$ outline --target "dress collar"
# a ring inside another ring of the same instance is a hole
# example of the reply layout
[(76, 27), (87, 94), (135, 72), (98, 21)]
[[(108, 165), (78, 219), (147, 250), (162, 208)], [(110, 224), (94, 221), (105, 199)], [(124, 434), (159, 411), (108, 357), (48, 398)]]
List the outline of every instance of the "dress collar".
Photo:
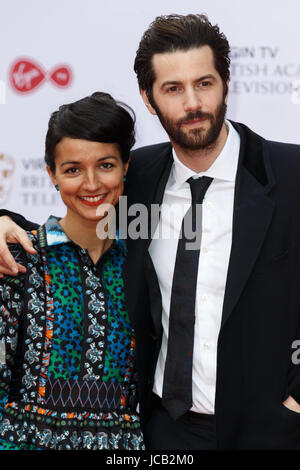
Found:
[[(38, 230), (40, 246), (43, 248), (66, 243), (72, 243), (77, 246), (66, 234), (63, 229), (59, 223), (61, 218), (51, 215), (44, 224)], [(126, 253), (126, 244), (124, 239), (119, 238), (118, 230), (113, 244), (111, 248), (117, 248), (122, 251), (125, 256)]]

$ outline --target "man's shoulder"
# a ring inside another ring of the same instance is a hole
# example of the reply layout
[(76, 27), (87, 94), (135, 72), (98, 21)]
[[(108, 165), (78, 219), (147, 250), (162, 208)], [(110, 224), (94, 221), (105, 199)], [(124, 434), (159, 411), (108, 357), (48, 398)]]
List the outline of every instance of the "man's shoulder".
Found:
[(277, 175), (277, 178), (283, 178), (291, 180), (296, 179), (298, 187), (298, 182), (300, 171), (300, 145), (289, 143), (280, 142), (268, 140), (263, 140), (263, 146), (264, 152), (268, 157), (273, 169)]
[(132, 157), (136, 158), (142, 156), (160, 152), (166, 149), (170, 148), (171, 145), (169, 141), (165, 142), (149, 145), (143, 146), (133, 150), (131, 153)]
[(160, 143), (146, 146), (135, 149), (131, 154), (131, 158), (129, 168), (127, 175), (126, 191), (127, 195), (133, 191), (134, 193), (137, 191), (139, 195), (141, 191), (145, 192), (150, 191), (142, 184), (146, 182), (152, 189), (156, 184), (163, 173), (165, 168), (168, 168), (168, 163), (172, 161), (172, 147), (170, 142)]
[(162, 142), (164, 143), (159, 143), (151, 145), (144, 146), (136, 149), (131, 152), (131, 161), (130, 165), (135, 167), (144, 166), (148, 162), (154, 163), (156, 159), (160, 159), (164, 153), (166, 157), (171, 150), (171, 146), (170, 142)]
[(241, 137), (246, 139), (246, 143), (255, 142), (262, 146), (265, 155), (266, 153), (272, 163), (280, 165), (288, 166), (292, 164), (296, 165), (296, 167), (300, 168), (300, 145), (292, 143), (281, 142), (268, 139), (258, 134), (244, 124), (241, 123), (231, 122), (239, 133)]
[(281, 157), (285, 155), (291, 158), (298, 158), (299, 160), (300, 154), (300, 145), (292, 143), (288, 143), (269, 140), (263, 139), (264, 145), (266, 149), (270, 152), (270, 154), (277, 156), (281, 156)]

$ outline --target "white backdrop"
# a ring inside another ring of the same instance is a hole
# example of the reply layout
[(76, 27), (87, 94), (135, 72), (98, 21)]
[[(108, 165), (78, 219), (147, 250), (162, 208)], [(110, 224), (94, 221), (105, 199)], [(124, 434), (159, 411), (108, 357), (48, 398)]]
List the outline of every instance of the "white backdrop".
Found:
[[(212, 23), (217, 23), (228, 38), (232, 49), (231, 85), (227, 117), (246, 124), (266, 138), (300, 144), (300, 93), (292, 90), (300, 83), (300, 4), (298, 0), (253, 0), (249, 2), (242, 0), (211, 0), (207, 3), (196, 0), (149, 0), (115, 0), (109, 3), (102, 0), (0, 0), (0, 178), (0, 206), (23, 213), (27, 218), (41, 223), (51, 214), (64, 215), (64, 209), (44, 169), (43, 156), (45, 134), (50, 113), (61, 104), (78, 99), (97, 90), (110, 92), (115, 98), (127, 102), (135, 110), (137, 117), (137, 146), (163, 141), (168, 138), (156, 120), (145, 108), (139, 95), (133, 64), (136, 50), (143, 32), (154, 18), (160, 14), (179, 13), (207, 13)], [(34, 85), (41, 78), (40, 84), (29, 91), (23, 91)], [(17, 72), (11, 82), (12, 71)], [(54, 72), (54, 80), (48, 77)], [(61, 69), (62, 64), (69, 70)], [(25, 66), (25, 58), (30, 65)]]

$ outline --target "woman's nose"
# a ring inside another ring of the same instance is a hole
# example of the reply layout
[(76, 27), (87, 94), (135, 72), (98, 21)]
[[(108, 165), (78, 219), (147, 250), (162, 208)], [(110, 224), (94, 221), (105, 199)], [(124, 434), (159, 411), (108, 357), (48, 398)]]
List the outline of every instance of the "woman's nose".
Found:
[(94, 172), (90, 172), (86, 174), (84, 184), (84, 188), (90, 192), (92, 192), (96, 190), (101, 186), (101, 181), (100, 183), (99, 178)]

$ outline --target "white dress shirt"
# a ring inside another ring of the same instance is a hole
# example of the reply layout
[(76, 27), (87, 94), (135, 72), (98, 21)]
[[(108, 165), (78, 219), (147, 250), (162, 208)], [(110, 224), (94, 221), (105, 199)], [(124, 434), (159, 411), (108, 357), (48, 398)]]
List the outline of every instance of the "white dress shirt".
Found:
[(191, 177), (208, 176), (214, 178), (203, 201), (202, 224), (202, 234), (196, 292), (194, 343), (192, 382), (193, 404), (191, 410), (199, 413), (214, 414), (216, 376), (217, 344), (220, 327), (229, 260), (231, 249), (234, 194), (240, 144), (240, 139), (239, 135), (230, 122), (226, 121), (229, 130), (226, 142), (222, 151), (208, 170), (197, 175), (180, 161), (173, 150), (174, 161), (166, 187), (162, 204), (161, 217), (152, 241), (149, 247), (149, 251), (157, 274), (162, 297), (162, 320), (163, 332), (162, 343), (155, 372), (153, 392), (162, 398), (163, 379), (167, 350), (170, 302), (174, 268), (179, 235), (183, 217), (191, 204), (190, 186), (186, 181)]

